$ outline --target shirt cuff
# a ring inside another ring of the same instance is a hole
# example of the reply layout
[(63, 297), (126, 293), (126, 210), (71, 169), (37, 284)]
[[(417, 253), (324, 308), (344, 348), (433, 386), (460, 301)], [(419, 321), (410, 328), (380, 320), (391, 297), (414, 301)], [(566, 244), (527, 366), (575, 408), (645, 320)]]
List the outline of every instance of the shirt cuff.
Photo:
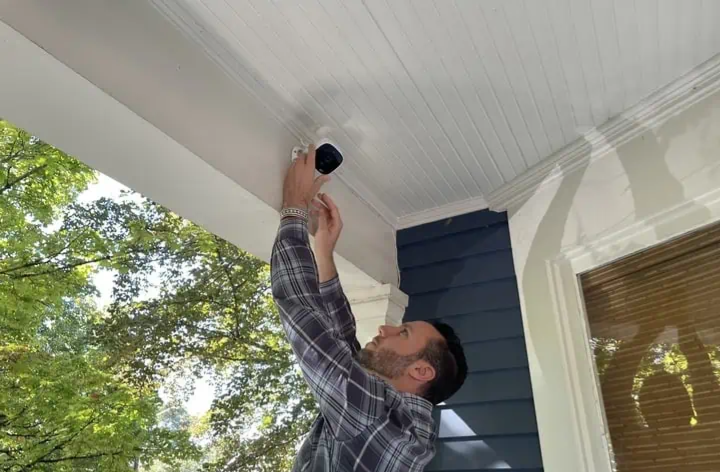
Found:
[(336, 275), (331, 279), (327, 281), (320, 283), (319, 287), (321, 294), (327, 294), (337, 292), (341, 287), (339, 275)]
[(286, 217), (281, 219), (280, 226), (278, 233), (278, 240), (287, 239), (293, 239), (303, 241), (309, 243), (308, 225), (307, 220), (297, 217)]

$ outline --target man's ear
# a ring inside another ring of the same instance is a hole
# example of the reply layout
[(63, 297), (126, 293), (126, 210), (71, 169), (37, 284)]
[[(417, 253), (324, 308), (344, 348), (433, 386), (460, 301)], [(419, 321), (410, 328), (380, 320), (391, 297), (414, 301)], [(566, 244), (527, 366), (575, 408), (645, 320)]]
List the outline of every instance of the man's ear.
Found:
[(416, 361), (410, 366), (409, 371), (409, 375), (415, 380), (419, 382), (427, 382), (433, 380), (436, 375), (435, 369), (426, 361), (421, 359)]

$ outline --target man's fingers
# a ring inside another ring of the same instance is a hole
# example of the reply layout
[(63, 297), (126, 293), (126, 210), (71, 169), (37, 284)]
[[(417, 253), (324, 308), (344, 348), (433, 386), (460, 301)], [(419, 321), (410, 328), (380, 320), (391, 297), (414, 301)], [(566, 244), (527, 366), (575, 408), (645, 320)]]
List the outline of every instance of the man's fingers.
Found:
[(328, 194), (322, 193), (320, 197), (322, 201), (328, 209), (332, 218), (338, 221), (342, 221), (341, 220), (339, 209), (332, 199)]
[(309, 144), (308, 149), (305, 159), (306, 164), (311, 171), (314, 172), (315, 168), (316, 156), (316, 149), (314, 144)]
[(323, 209), (326, 209), (326, 207), (318, 198), (314, 198), (311, 202), (311, 205), (316, 209), (312, 211), (316, 211), (321, 210)]
[(319, 196), (321, 200), (330, 211), (338, 211), (338, 209), (334, 201), (328, 194), (324, 193), (323, 193), (319, 195)]
[(311, 213), (313, 213), (327, 217), (329, 216), (329, 210), (319, 198), (314, 198), (311, 202), (312, 210), (311, 208)]
[(317, 200), (313, 200), (311, 203), (313, 207), (311, 213), (315, 222), (316, 226), (315, 230), (320, 229), (326, 229), (328, 225), (329, 213), (327, 209), (322, 203)]
[(329, 180), (329, 176), (325, 175), (321, 175), (315, 179), (313, 185), (311, 189), (310, 196), (311, 198), (315, 196), (319, 191), (323, 184)]

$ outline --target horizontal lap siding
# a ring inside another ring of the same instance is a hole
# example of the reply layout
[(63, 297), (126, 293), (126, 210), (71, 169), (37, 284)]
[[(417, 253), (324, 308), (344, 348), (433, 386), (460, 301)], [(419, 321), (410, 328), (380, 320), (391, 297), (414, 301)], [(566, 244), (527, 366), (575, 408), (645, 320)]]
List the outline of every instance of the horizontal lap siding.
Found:
[(507, 469), (523, 472), (542, 472), (542, 466), (524, 336), (506, 214), (481, 211), (404, 230), (398, 233), (398, 257), (402, 275), (401, 289), (411, 297), (404, 321), (423, 320), (440, 320), (452, 326), (461, 338), (468, 361), (468, 377), (462, 388), (443, 405), (436, 407), (434, 414), (440, 425), (436, 456), (427, 471), (483, 471)]

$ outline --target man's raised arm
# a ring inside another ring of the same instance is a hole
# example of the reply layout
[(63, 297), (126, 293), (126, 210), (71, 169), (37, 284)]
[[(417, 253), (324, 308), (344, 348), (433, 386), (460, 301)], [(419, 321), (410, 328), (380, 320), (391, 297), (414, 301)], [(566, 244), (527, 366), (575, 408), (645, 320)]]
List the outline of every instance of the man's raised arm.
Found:
[(369, 374), (354, 360), (351, 348), (331, 322), (326, 306), (321, 296), (315, 259), (310, 248), (306, 214), (302, 215), (322, 181), (313, 184), (315, 150), (311, 147), (308, 158), (302, 160), (298, 159), (288, 173), (284, 189), (284, 214), (273, 249), (271, 260), (272, 293), (278, 307), (284, 330), (303, 374), (334, 437), (342, 441), (355, 437), (371, 425), (384, 410), (385, 384), (379, 379)]
[(313, 214), (317, 220), (317, 229), (315, 233), (315, 256), (317, 264), (320, 286), (320, 292), (332, 324), (349, 346), (354, 354), (361, 348), (356, 337), (356, 323), (348, 301), (345, 295), (338, 275), (333, 256), (335, 247), (341, 233), (343, 225), (339, 210), (330, 196), (323, 194), (318, 194), (318, 200), (313, 201)]

